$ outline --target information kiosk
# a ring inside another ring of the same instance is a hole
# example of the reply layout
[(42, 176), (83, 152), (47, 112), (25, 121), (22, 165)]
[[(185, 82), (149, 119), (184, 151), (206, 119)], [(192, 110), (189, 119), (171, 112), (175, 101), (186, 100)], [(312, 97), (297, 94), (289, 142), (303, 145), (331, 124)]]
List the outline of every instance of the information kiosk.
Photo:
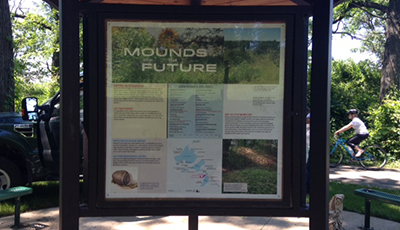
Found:
[[(333, 5), (340, 2), (331, 0), (151, 0), (61, 0), (46, 0), (60, 9), (61, 27), (61, 85), (62, 97), (60, 229), (79, 229), (79, 218), (93, 216), (174, 215), (189, 215), (189, 230), (198, 230), (198, 215), (278, 216), (310, 217), (310, 230), (328, 229), (328, 169), (327, 158), (329, 105), (331, 20)], [(311, 79), (311, 104), (313, 112), (311, 131), (311, 182), (310, 205), (306, 204), (305, 185), (306, 146), (305, 139), (308, 45), (308, 21), (312, 15), (313, 21)], [(78, 177), (80, 168), (79, 119), (79, 67), (79, 20), (83, 19), (84, 123), (86, 137), (83, 142), (85, 151), (83, 163), (84, 185), (81, 193)]]

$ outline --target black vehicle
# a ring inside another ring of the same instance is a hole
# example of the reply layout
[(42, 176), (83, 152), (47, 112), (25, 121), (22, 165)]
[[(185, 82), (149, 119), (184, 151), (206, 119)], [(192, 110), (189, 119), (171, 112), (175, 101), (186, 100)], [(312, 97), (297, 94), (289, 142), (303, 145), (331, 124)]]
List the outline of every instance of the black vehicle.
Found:
[(18, 185), (26, 184), (27, 182), (37, 180), (46, 176), (47, 172), (42, 166), (39, 155), (37, 133), (38, 128), (36, 123), (31, 121), (25, 121), (19, 113), (4, 112), (0, 114), (0, 190), (9, 188)]
[(22, 103), (22, 116), (24, 120), (29, 120), (37, 122), (38, 130), (37, 134), (39, 155), (43, 166), (48, 172), (51, 175), (58, 175), (59, 168), (59, 164), (60, 122), (60, 93), (58, 92), (50, 99), (40, 106), (38, 106), (38, 102), (36, 98), (25, 98)]
[[(0, 185), (0, 190), (40, 180), (51, 180), (58, 179), (59, 173), (60, 133), (60, 91), (39, 107), (37, 98), (29, 97), (24, 99), (22, 103), (22, 115), (15, 113), (6, 113), (0, 114)], [(80, 129), (83, 131), (83, 124)], [(83, 118), (82, 113), (81, 109), (81, 118)]]

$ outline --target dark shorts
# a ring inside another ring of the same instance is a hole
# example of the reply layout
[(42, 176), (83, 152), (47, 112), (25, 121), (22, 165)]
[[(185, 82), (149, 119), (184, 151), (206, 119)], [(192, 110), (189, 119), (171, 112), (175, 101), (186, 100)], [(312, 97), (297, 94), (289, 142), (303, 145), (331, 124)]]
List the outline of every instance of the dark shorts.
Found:
[(369, 136), (369, 134), (356, 134), (354, 137), (350, 138), (347, 142), (348, 145), (351, 146), (354, 150), (355, 146), (356, 146), (360, 144), (361, 142), (362, 141), (368, 138)]

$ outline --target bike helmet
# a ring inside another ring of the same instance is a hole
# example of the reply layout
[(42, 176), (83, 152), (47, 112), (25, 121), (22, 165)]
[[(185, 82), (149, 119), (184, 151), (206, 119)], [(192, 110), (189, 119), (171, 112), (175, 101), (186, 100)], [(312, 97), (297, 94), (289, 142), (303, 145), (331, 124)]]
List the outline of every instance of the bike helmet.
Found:
[(350, 109), (348, 112), (349, 115), (357, 114), (358, 116), (359, 112), (357, 109)]

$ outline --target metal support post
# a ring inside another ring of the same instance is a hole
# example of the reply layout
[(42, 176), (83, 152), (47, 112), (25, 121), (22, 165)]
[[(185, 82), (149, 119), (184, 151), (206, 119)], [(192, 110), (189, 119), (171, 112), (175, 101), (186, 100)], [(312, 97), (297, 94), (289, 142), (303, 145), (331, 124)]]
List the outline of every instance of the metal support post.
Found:
[(20, 202), (21, 198), (20, 197), (16, 197), (18, 198), (15, 198), (15, 209), (14, 226), (12, 227), (17, 228), (20, 226), (20, 206), (21, 206)]
[(192, 230), (198, 230), (198, 215), (189, 215), (189, 220), (188, 222), (189, 226), (188, 226), (189, 228), (187, 229)]
[(362, 229), (367, 230), (372, 230), (374, 229), (370, 227), (370, 206), (371, 200), (367, 198), (365, 200), (365, 211), (364, 228)]

